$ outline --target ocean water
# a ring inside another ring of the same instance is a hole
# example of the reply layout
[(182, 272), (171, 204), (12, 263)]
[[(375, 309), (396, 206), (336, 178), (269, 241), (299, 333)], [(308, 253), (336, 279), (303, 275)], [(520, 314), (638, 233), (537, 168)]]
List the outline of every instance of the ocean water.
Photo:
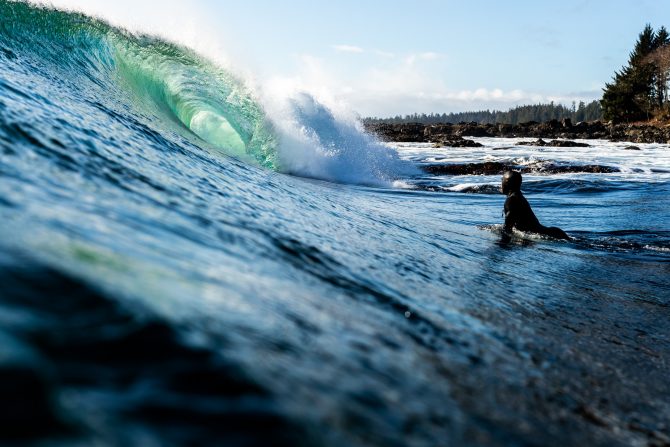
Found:
[[(45, 445), (646, 445), (670, 440), (670, 368), (670, 146), (591, 141), (588, 148), (538, 148), (518, 145), (519, 140), (479, 138), (482, 148), (434, 148), (426, 144), (384, 144), (363, 132), (360, 124), (303, 93), (280, 98), (282, 107), (271, 107), (239, 77), (183, 47), (149, 36), (132, 34), (85, 16), (0, 0), (0, 396), (0, 442)], [(574, 240), (556, 241), (519, 233), (508, 239), (501, 232), (503, 197), (498, 191), (500, 175), (430, 175), (421, 168), (429, 164), (460, 165), (496, 161), (525, 168), (523, 190), (543, 225), (561, 226)], [(578, 172), (580, 165), (613, 167), (611, 173)], [(555, 166), (572, 166), (571, 173), (555, 173)]]

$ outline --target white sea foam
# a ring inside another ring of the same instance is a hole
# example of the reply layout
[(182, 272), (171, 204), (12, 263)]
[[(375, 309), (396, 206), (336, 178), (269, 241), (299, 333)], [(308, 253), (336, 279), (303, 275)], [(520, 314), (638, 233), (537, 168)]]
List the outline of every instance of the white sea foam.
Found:
[(454, 192), (476, 192), (483, 191), (494, 192), (498, 192), (499, 186), (498, 184), (488, 183), (459, 183), (448, 187), (444, 189)]
[(649, 245), (645, 245), (643, 248), (647, 249), (647, 250), (663, 252), (670, 252), (670, 247), (662, 247)]
[[(602, 181), (617, 181), (655, 183), (660, 181), (665, 182), (670, 180), (670, 144), (634, 144), (641, 150), (630, 150), (631, 143), (600, 140), (576, 140), (591, 145), (585, 148), (555, 147), (546, 147), (540, 148), (518, 145), (519, 141), (530, 140), (519, 138), (474, 138), (484, 147), (470, 148), (435, 148), (424, 143), (406, 143), (394, 145), (403, 159), (417, 163), (442, 163), (451, 164), (481, 162), (499, 162), (522, 166), (545, 162), (553, 164), (568, 165), (600, 165), (616, 168), (619, 172), (604, 174), (597, 174), (597, 178)], [(454, 176), (447, 179), (452, 189), (466, 188), (464, 180), (468, 178), (467, 182), (481, 185), (499, 181), (499, 176)], [(573, 173), (549, 174), (542, 172), (524, 174), (524, 180), (558, 178), (566, 180), (573, 179), (582, 179), (591, 174)]]
[(371, 136), (365, 133), (355, 116), (345, 109), (327, 106), (308, 93), (302, 92), (272, 91), (264, 90), (261, 96), (264, 107), (279, 136), (278, 161), (279, 170), (298, 175), (338, 182), (391, 186), (395, 180), (415, 173), (416, 169), (410, 164), (400, 159), (395, 149), (381, 143)]

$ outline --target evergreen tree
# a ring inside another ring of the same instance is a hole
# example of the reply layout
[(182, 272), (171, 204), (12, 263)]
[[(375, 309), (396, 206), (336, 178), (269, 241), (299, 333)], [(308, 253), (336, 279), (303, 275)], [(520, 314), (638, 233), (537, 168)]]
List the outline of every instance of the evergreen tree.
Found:
[(658, 102), (657, 68), (649, 56), (657, 49), (668, 42), (668, 32), (662, 27), (657, 34), (648, 23), (640, 34), (633, 50), (630, 54), (628, 64), (615, 74), (613, 82), (606, 84), (601, 102), (605, 119), (617, 122), (644, 119), (648, 119), (653, 108)]
[(594, 101), (585, 106), (584, 111), (584, 116), (583, 121), (592, 121), (601, 119), (603, 115), (601, 105), (599, 101)]
[(661, 27), (655, 36), (654, 45), (654, 51), (650, 60), (655, 68), (655, 81), (654, 85), (655, 95), (655, 100), (658, 107), (662, 108), (667, 99), (668, 85), (670, 66), (668, 62), (668, 53), (670, 50), (670, 34), (665, 27)]

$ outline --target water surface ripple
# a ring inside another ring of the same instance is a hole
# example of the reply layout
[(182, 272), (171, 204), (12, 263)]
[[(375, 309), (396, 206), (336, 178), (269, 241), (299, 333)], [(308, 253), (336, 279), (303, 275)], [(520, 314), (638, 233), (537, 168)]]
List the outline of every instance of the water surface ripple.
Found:
[[(594, 142), (591, 148), (536, 148), (516, 145), (517, 140), (477, 139), (485, 146), (476, 149), (434, 148), (421, 144), (394, 145), (385, 157), (361, 158), (380, 182), (338, 176), (345, 161), (358, 173), (351, 151), (320, 181), (318, 168), (288, 176), (280, 163), (281, 136), (262, 107), (229, 75), (184, 49), (146, 36), (134, 36), (86, 17), (0, 0), (0, 325), (0, 442), (47, 442), (51, 445), (556, 445), (660, 445), (669, 442), (670, 270), (670, 148), (666, 145), (640, 145), (641, 151), (624, 151), (625, 144)], [(508, 240), (499, 233), (504, 197), (498, 193), (499, 175), (433, 175), (420, 170), (423, 165), (490, 162), (524, 165), (548, 161), (555, 164), (616, 166), (617, 172), (526, 173), (523, 188), (542, 223), (563, 227), (575, 239), (564, 243), (519, 234)], [(333, 143), (332, 158), (351, 139), (335, 116), (318, 107), (309, 120), (326, 119), (329, 134), (314, 136)]]

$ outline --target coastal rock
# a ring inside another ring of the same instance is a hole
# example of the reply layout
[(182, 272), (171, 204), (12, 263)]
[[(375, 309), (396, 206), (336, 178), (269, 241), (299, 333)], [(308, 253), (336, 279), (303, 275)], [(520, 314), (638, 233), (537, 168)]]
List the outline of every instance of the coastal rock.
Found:
[(559, 140), (555, 139), (548, 142), (540, 138), (539, 140), (528, 142), (518, 142), (517, 145), (522, 146), (532, 146), (545, 147), (543, 146), (552, 147), (590, 147), (590, 145), (585, 143), (581, 143), (573, 141), (567, 140)]
[(386, 141), (403, 142), (426, 142), (424, 135), (425, 125), (418, 123), (396, 124), (386, 124), (382, 123), (369, 126), (367, 126), (367, 131), (376, 135), (381, 139)]
[(524, 173), (558, 174), (569, 173), (611, 173), (620, 172), (619, 168), (603, 165), (570, 165), (541, 162), (537, 162), (525, 165), (518, 165), (511, 162), (506, 163), (502, 162), (484, 162), (480, 163), (444, 164), (424, 165), (423, 170), (428, 173), (434, 175), (501, 175), (508, 170), (514, 170)]
[(459, 136), (453, 136), (449, 135), (451, 136), (444, 137), (435, 142), (434, 147), (470, 147), (482, 147), (482, 144), (469, 139), (464, 138)]
[(667, 144), (670, 139), (670, 126), (658, 127), (660, 126), (633, 124), (617, 124), (610, 127), (610, 141), (623, 141), (635, 143), (656, 143)]
[(496, 125), (497, 135), (500, 136), (506, 136), (504, 137), (512, 136), (513, 128), (513, 126), (509, 124), (498, 124)]
[(549, 145), (546, 141), (540, 138), (541, 139), (539, 139), (535, 141), (523, 141), (517, 142), (518, 147), (519, 146), (536, 146), (541, 147)]
[(437, 139), (444, 136), (450, 136), (454, 135), (453, 130), (453, 124), (449, 123), (442, 124), (426, 125), (424, 129), (424, 137), (429, 140), (434, 138)]
[(460, 123), (455, 131), (455, 135), (460, 136), (482, 137), (486, 137), (495, 136), (492, 132), (494, 128), (492, 125), (481, 125), (474, 122), (469, 123)]
[(424, 171), (430, 174), (437, 175), (496, 175), (501, 174), (507, 170), (513, 169), (517, 168), (512, 165), (499, 162), (484, 162), (482, 163), (448, 164), (444, 164), (428, 165), (423, 167)]

